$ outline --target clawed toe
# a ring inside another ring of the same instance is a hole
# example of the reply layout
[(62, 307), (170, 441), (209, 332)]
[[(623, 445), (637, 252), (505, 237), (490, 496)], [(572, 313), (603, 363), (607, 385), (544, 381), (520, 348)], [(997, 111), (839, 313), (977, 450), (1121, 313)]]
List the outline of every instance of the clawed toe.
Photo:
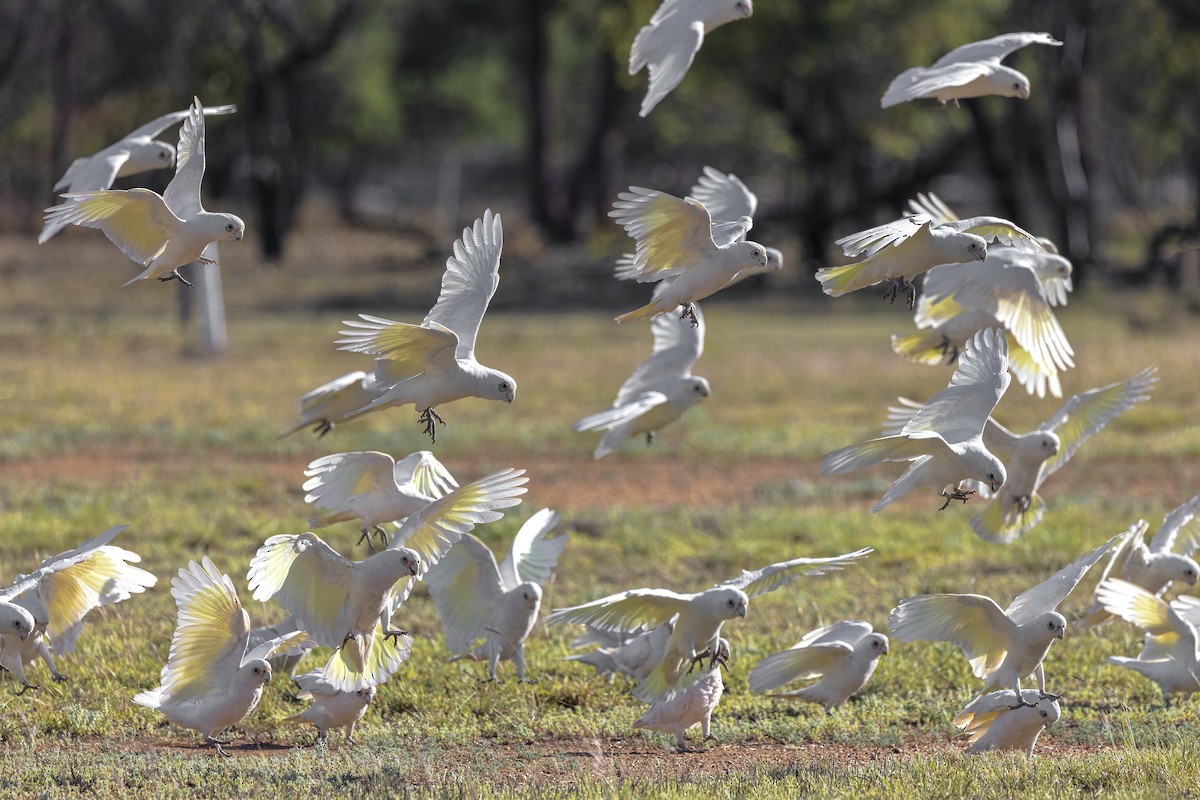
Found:
[(973, 490), (965, 490), (957, 488), (949, 492), (944, 490), (939, 494), (946, 498), (946, 502), (937, 510), (943, 511), (949, 506), (952, 501), (959, 500), (965, 504), (969, 498), (977, 493)]
[(423, 432), (430, 437), (432, 443), (436, 443), (436, 425), (440, 424), (444, 426), (446, 423), (434, 409), (431, 407), (426, 409), (418, 416), (418, 422), (424, 425)]

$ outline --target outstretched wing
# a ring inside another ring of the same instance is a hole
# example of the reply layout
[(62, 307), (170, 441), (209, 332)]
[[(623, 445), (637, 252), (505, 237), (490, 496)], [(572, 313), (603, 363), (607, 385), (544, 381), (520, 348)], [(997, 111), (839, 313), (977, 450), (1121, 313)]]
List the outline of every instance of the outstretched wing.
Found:
[(1150, 550), (1156, 552), (1173, 552), (1190, 557), (1200, 545), (1200, 493), (1168, 513), (1160, 527), (1150, 542)]
[(342, 557), (315, 534), (308, 532), (300, 535), (278, 535), (268, 538), (252, 558), (248, 574), (248, 587), (257, 601), (264, 602), (273, 598), (296, 617), (300, 626), (322, 646), (339, 647), (353, 628), (360, 609), (352, 607), (346, 600), (355, 582), (355, 564)]
[(690, 376), (692, 368), (703, 352), (705, 333), (705, 323), (698, 304), (693, 303), (696, 325), (680, 319), (678, 314), (664, 314), (657, 317), (651, 323), (653, 342), (652, 355), (641, 363), (620, 387), (613, 405), (617, 407), (628, 403), (646, 391), (661, 391), (662, 386)]
[(394, 480), (398, 485), (411, 482), (420, 493), (428, 497), (439, 498), (458, 487), (458, 483), (440, 461), (429, 451), (417, 451), (397, 462), (393, 471)]
[(1155, 367), (1148, 367), (1128, 379), (1073, 396), (1048, 420), (1040, 426), (1040, 430), (1052, 431), (1060, 438), (1059, 452), (1046, 461), (1042, 473), (1043, 480), (1065, 464), (1084, 442), (1104, 428), (1108, 423), (1138, 403), (1149, 399), (1152, 386), (1158, 380)]
[(752, 693), (762, 693), (774, 690), (794, 681), (812, 679), (842, 668), (853, 655), (853, 646), (843, 642), (832, 641), (805, 646), (799, 645), (761, 660), (749, 673), (749, 688)]
[(628, 192), (620, 192), (609, 213), (636, 243), (635, 261), (638, 282), (651, 282), (679, 274), (697, 261), (715, 252), (717, 248), (711, 233), (711, 217), (703, 206), (690, 198), (680, 198), (658, 191), (635, 186), (631, 186)]
[(1007, 341), (1001, 329), (985, 329), (978, 332), (970, 339), (947, 388), (938, 393), (915, 414), (900, 432), (904, 435), (930, 431), (938, 433), (947, 442), (953, 444), (974, 437), (981, 436), (988, 418), (1011, 381), (1007, 368)]
[(316, 643), (310, 639), (304, 630), (291, 632), (265, 641), (249, 649), (242, 659), (242, 664), (252, 660), (259, 659), (268, 661), (277, 656), (287, 657), (300, 655), (307, 650), (313, 647)]
[(164, 192), (163, 198), (168, 209), (182, 219), (187, 219), (202, 211), (200, 190), (205, 168), (205, 132), (203, 108), (197, 97), (194, 102), (182, 127), (176, 153), (176, 173)]
[(50, 224), (72, 224), (102, 230), (108, 239), (131, 259), (145, 266), (162, 252), (168, 240), (177, 234), (183, 225), (182, 220), (174, 215), (159, 195), (149, 189), (130, 189), (72, 193), (61, 195), (68, 201), (45, 210), (45, 223)]
[(1100, 560), (1123, 534), (1118, 534), (1076, 561), (1068, 565), (1041, 583), (1027, 590), (1014, 599), (1005, 613), (1016, 625), (1022, 625), (1049, 611), (1055, 610), (1066, 598), (1092, 566)]
[(426, 578), (430, 593), (443, 624), (447, 647), (453, 654), (466, 653), (484, 633), (491, 616), (503, 599), (500, 570), (496, 566), (494, 556), (485, 544), (473, 535), (465, 534), (429, 571)]
[(941, 226), (962, 233), (970, 233), (981, 237), (990, 243), (994, 241), (1024, 252), (1045, 253), (1045, 249), (1040, 239), (1006, 219), (989, 216), (977, 216), (945, 223)]
[(923, 226), (930, 223), (930, 219), (923, 215), (910, 215), (894, 221), (844, 237), (834, 243), (843, 249), (844, 256), (867, 258), (890, 246), (898, 246), (919, 232)]
[(48, 558), (35, 570), (16, 581), (11, 586), (0, 589), (0, 600), (10, 600), (32, 590), (53, 573), (67, 569), (92, 557), (95, 551), (109, 544), (113, 538), (130, 526), (127, 524), (121, 524), (111, 528), (76, 548)]
[(930, 192), (928, 194), (918, 193), (916, 199), (910, 199), (908, 203), (911, 214), (922, 214), (929, 217), (935, 226), (958, 220), (960, 218), (936, 193)]
[(157, 579), (153, 574), (133, 565), (141, 560), (136, 553), (109, 545), (92, 550), (86, 558), (63, 569), (50, 573), (39, 583), (39, 593), (49, 612), (50, 621), (47, 630), (54, 653), (60, 655), (73, 651), (83, 618), (94, 608), (114, 604), (155, 585)]
[(844, 567), (872, 553), (874, 549), (870, 547), (833, 557), (815, 558), (799, 558), (788, 561), (776, 563), (755, 571), (743, 571), (741, 576), (724, 582), (720, 585), (733, 587), (742, 590), (751, 599), (763, 595), (804, 576), (819, 576), (831, 571), (840, 571)]
[(607, 631), (635, 633), (655, 628), (688, 609), (695, 595), (686, 595), (660, 589), (635, 589), (615, 594), (583, 605), (555, 610), (544, 619), (547, 625), (569, 622), (588, 625)]
[(395, 491), (394, 470), (397, 464), (390, 455), (376, 451), (356, 451), (325, 456), (310, 463), (303, 473), (310, 478), (301, 487), (307, 493), (304, 501), (323, 509), (343, 509), (354, 498), (364, 494)]
[(989, 65), (981, 63), (954, 63), (933, 67), (913, 67), (906, 70), (893, 79), (881, 100), (881, 108), (889, 108), (902, 103), (930, 96), (942, 90), (962, 86), (991, 73), (992, 69)]
[(360, 320), (343, 320), (348, 329), (338, 331), (344, 338), (336, 340), (340, 350), (362, 353), (376, 356), (376, 376), (379, 383), (390, 386), (400, 381), (424, 372), (443, 374), (455, 369), (455, 355), (459, 348), (459, 340), (455, 332), (435, 321), (419, 326), (360, 313)]
[(704, 166), (702, 175), (690, 192), (690, 196), (705, 207), (714, 221), (735, 221), (744, 216), (753, 218), (757, 208), (758, 202), (756, 195), (733, 173), (724, 173), (710, 166)]
[(499, 284), (499, 270), (503, 240), (502, 219), (487, 209), (481, 218), (475, 220), (472, 226), (464, 229), (461, 238), (454, 242), (452, 256), (447, 260), (438, 300), (425, 318), (425, 325), (437, 323), (454, 332), (459, 339), (455, 357), (462, 359), (473, 359), (479, 325)]
[(507, 555), (498, 568), (504, 590), (511, 590), (523, 582), (532, 582), (544, 587), (556, 567), (567, 540), (565, 535), (551, 537), (547, 536), (560, 522), (560, 515), (548, 508), (543, 508), (530, 517), (522, 526), (516, 535)]
[[(141, 126), (122, 138), (126, 140), (143, 137), (153, 138), (170, 127), (188, 118), (192, 112), (191, 108), (185, 110), (169, 113), (161, 116), (156, 119)], [(237, 105), (222, 105), (203, 108), (202, 112), (204, 116), (216, 116), (234, 114), (237, 110)]]
[(1007, 652), (1007, 643), (1017, 631), (1016, 625), (990, 597), (972, 594), (937, 594), (906, 598), (890, 613), (888, 625), (889, 632), (902, 642), (912, 642), (922, 640), (950, 642), (960, 647), (971, 663), (975, 676), (983, 678), (999, 667)]
[(936, 67), (961, 62), (970, 62), (991, 61), (997, 63), (1013, 52), (1032, 44), (1041, 44), (1053, 46), (1063, 46), (1062, 42), (1055, 39), (1047, 32), (1017, 32), (1002, 35), (960, 46), (950, 51), (938, 59), (932, 66)]
[(1105, 610), (1143, 629), (1146, 634), (1145, 646), (1139, 660), (1149, 660), (1168, 657), (1181, 638), (1187, 638), (1194, 654), (1196, 632), (1194, 627), (1182, 618), (1173, 607), (1141, 587), (1123, 580), (1113, 578), (1102, 582), (1096, 590), (1096, 599)]
[(191, 562), (173, 579), (171, 593), (178, 605), (178, 620), (166, 666), (162, 670), (162, 693), (178, 701), (198, 696), (228, 681), (239, 668), (250, 630), (249, 616), (241, 606), (230, 578), (219, 570), (208, 556), (204, 556), (201, 563)]

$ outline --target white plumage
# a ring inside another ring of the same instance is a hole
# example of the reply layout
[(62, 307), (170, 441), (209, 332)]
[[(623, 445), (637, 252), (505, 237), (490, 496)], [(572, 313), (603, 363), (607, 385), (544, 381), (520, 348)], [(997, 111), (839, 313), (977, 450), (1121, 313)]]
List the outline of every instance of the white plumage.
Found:
[(997, 691), (976, 698), (955, 716), (955, 725), (962, 729), (970, 744), (966, 752), (972, 754), (996, 750), (1023, 750), (1030, 758), (1040, 733), (1060, 718), (1060, 707), (1057, 699), (1044, 696), (1033, 690), (1023, 690), (1020, 701), (1012, 691)]
[(320, 669), (294, 677), (301, 690), (296, 696), (302, 700), (312, 700), (312, 704), (303, 711), (285, 718), (284, 722), (309, 723), (318, 729), (317, 743), (326, 743), (330, 729), (346, 728), (346, 742), (354, 744), (353, 734), (356, 724), (361, 720), (377, 691), (376, 686), (369, 686), (353, 691), (340, 691), (326, 681)]
[(718, 640), (707, 667), (702, 669), (698, 678), (690, 685), (669, 699), (656, 701), (632, 726), (638, 728), (674, 734), (679, 750), (686, 750), (686, 731), (697, 725), (701, 726), (703, 740), (713, 739), (711, 732), (711, 717), (723, 694), (723, 683), (719, 669), (729, 660), (729, 644), (724, 638)]
[(870, 623), (863, 621), (843, 621), (811, 631), (791, 648), (761, 660), (749, 673), (749, 689), (755, 693), (769, 693), (797, 680), (820, 679), (815, 683), (802, 689), (771, 695), (776, 697), (797, 698), (822, 705), (829, 714), (864, 688), (874, 673), (880, 657), (888, 653), (888, 637), (874, 632)]

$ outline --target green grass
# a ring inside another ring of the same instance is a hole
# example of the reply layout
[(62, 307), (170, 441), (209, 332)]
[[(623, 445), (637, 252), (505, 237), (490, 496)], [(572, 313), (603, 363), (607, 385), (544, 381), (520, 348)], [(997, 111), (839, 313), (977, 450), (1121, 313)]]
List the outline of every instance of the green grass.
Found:
[[(571, 421), (602, 407), (650, 346), (646, 326), (615, 326), (603, 312), (492, 314), (484, 323), (479, 355), (520, 382), (512, 407), (469, 400), (441, 409), (449, 423), (434, 449), (460, 479), (510, 465), (530, 470), (526, 504), (476, 533), (499, 550), (531, 512), (547, 504), (560, 510), (571, 537), (545, 605), (563, 606), (643, 584), (690, 592), (777, 560), (874, 546), (876, 555), (839, 575), (802, 581), (752, 602), (748, 618), (725, 626), (735, 656), (713, 730), (723, 743), (706, 768), (670, 752), (667, 739), (630, 730), (641, 709), (621, 680), (610, 684), (564, 659), (572, 630), (538, 628), (526, 649), (537, 685), (517, 686), (506, 663), (501, 686), (480, 683), (481, 664), (447, 663), (436, 613), (423, 591), (405, 603), (401, 617), (417, 638), (410, 661), (381, 691), (352, 747), (306, 748), (314, 733), (280, 722), (298, 708), (282, 675), (269, 686), (260, 707), (233, 732), (238, 744), (257, 743), (263, 752), (226, 760), (186, 751), (195, 739), (129, 699), (156, 682), (175, 620), (168, 582), (181, 565), (206, 553), (232, 576), (256, 624), (283, 616), (281, 608), (251, 602), (244, 583), (249, 558), (267, 536), (303, 531), (309, 512), (299, 488), (305, 463), (329, 452), (372, 448), (400, 454), (425, 447), (411, 409), (385, 411), (316, 441), (306, 433), (282, 440), (299, 394), (364, 362), (331, 346), (343, 313), (301, 311), (319, 282), (301, 268), (296, 308), (279, 311), (284, 289), (267, 283), (261, 266), (229, 273), (231, 354), (213, 362), (179, 356), (188, 338), (170, 318), (171, 291), (152, 285), (117, 291), (111, 261), (90, 274), (90, 249), (43, 285), (27, 247), (5, 242), (14, 290), (0, 305), (0, 574), (8, 576), (121, 521), (133, 525), (116, 543), (140, 553), (161, 583), (145, 595), (92, 617), (76, 652), (58, 660), (71, 682), (15, 697), (11, 678), (0, 683), (0, 794), (16, 796), (372, 796), (410, 792), (472, 796), (686, 797), (1187, 796), (1198, 792), (1196, 699), (1162, 710), (1154, 685), (1102, 661), (1108, 654), (1137, 652), (1136, 632), (1118, 624), (1055, 644), (1046, 664), (1049, 687), (1064, 694), (1064, 717), (1041, 741), (1048, 758), (964, 757), (949, 720), (978, 687), (960, 653), (949, 645), (894, 645), (867, 692), (834, 716), (748, 694), (746, 676), (753, 664), (822, 623), (860, 617), (881, 627), (899, 599), (920, 592), (982, 592), (1006, 601), (1141, 516), (1153, 522), (1195, 492), (1200, 456), (1200, 351), (1193, 347), (1200, 325), (1183, 313), (1160, 314), (1152, 325), (1102, 295), (1074, 298), (1061, 317), (1081, 365), (1063, 380), (1069, 394), (1126, 377), (1150, 363), (1161, 369), (1154, 398), (1111, 425), (1046, 485), (1051, 509), (1042, 525), (1009, 548), (981, 542), (966, 527), (971, 508), (937, 512), (933, 493), (920, 493), (875, 516), (867, 510), (897, 472), (886, 467), (842, 478), (820, 478), (815, 463), (828, 450), (872, 435), (896, 394), (923, 399), (946, 385), (948, 370), (908, 366), (890, 353), (887, 336), (909, 325), (906, 314), (871, 297), (835, 303), (772, 301), (706, 306), (710, 341), (697, 371), (711, 380), (715, 394), (649, 449), (635, 442), (598, 464), (589, 458), (595, 439), (570, 432)], [(1023, 431), (1049, 416), (1060, 402), (1030, 398), (1014, 386), (999, 407), (1001, 421)], [(357, 556), (353, 524), (321, 532), (340, 551)], [(683, 500), (700, 479), (726, 489), (719, 501)], [(1067, 604), (1068, 616), (1087, 606), (1093, 578)], [(764, 462), (778, 468), (751, 481), (746, 471)], [(640, 482), (614, 499), (625, 472)]]

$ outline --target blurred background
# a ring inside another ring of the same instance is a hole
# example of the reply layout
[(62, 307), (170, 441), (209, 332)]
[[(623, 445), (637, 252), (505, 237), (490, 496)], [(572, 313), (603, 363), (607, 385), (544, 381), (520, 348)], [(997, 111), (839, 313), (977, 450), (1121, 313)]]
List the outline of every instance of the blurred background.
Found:
[[(238, 268), (291, 277), (289, 301), (363, 310), (364, 296), (385, 307), (409, 304), (404, 284), (379, 279), (412, 263), (442, 262), (460, 228), (489, 206), (505, 214), (506, 268), (497, 304), (607, 306), (645, 293), (610, 280), (610, 264), (630, 243), (604, 215), (617, 192), (632, 183), (685, 195), (705, 164), (738, 174), (761, 198), (753, 238), (784, 250), (787, 274), (761, 278), (740, 292), (774, 288), (820, 302), (812, 271), (835, 256), (833, 239), (897, 216), (916, 191), (935, 191), (962, 215), (996, 214), (1053, 240), (1076, 265), (1076, 285), (1152, 282), (1194, 289), (1200, 167), (1200, 5), (1193, 0), (906, 0), (760, 0), (750, 20), (713, 31), (682, 84), (645, 120), (636, 117), (647, 76), (625, 74), (631, 40), (659, 3), (649, 0), (0, 0), (0, 235), (34, 238), (54, 182), (76, 156), (93, 153), (153, 117), (186, 107), (194, 94), (206, 105), (237, 103), (237, 115), (208, 120), (206, 206), (243, 215), (250, 233), (237, 254)], [(970, 41), (1019, 30), (1047, 31), (1065, 42), (1064, 48), (1027, 47), (1005, 61), (1031, 76), (1029, 101), (989, 98), (943, 109), (930, 100), (881, 111), (878, 100), (893, 76)], [(98, 232), (73, 230), (40, 250), (0, 249), (10, 269), (65, 258), (72, 243), (108, 245)], [(355, 264), (382, 274), (360, 287), (319, 278)], [(106, 286), (125, 280), (119, 253), (97, 249)], [(162, 170), (116, 183), (163, 189), (171, 174)], [(435, 296), (436, 284), (421, 291), (420, 303)], [(159, 138), (177, 141), (176, 127)]]

